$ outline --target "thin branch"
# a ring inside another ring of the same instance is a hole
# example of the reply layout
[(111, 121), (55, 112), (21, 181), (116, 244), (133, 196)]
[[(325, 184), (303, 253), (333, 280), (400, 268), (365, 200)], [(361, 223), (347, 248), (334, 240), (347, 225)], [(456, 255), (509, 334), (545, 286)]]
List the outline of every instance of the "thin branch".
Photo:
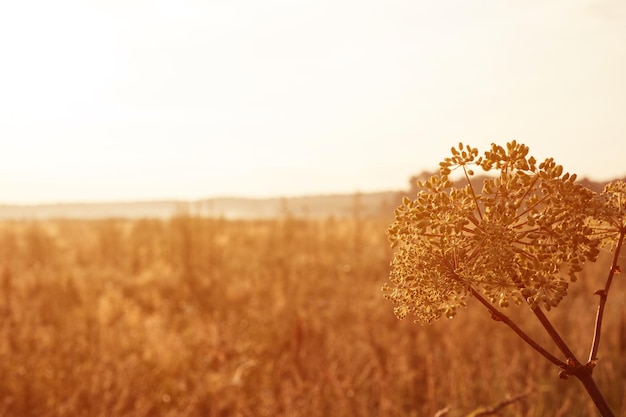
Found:
[(450, 406), (446, 406), (445, 408), (438, 410), (434, 416), (435, 417), (442, 417), (447, 416), (450, 410)]
[[(532, 260), (534, 260), (538, 258), (534, 255), (525, 251), (522, 247), (516, 246), (513, 247), (516, 249), (516, 253), (522, 256), (527, 259)], [(513, 242), (518, 244), (522, 243), (523, 244), (523, 242)], [(523, 245), (524, 246), (530, 247), (530, 245)]]
[(480, 221), (472, 214), (470, 214), (468, 218), (468, 220), (472, 222), (477, 228), (477, 229), (482, 231), (482, 229), (480, 227)]
[(622, 228), (614, 254), (612, 263), (605, 286), (603, 290), (596, 291), (596, 294), (600, 296), (600, 299), (597, 311), (593, 339), (588, 361), (591, 362), (597, 360), (597, 354), (599, 347), (604, 311), (610, 288), (612, 281), (618, 267), (618, 261), (621, 249), (624, 239), (626, 233), (626, 229)]
[(535, 202), (532, 206), (528, 207), (523, 211), (519, 213), (517, 213), (515, 219), (519, 219), (520, 218), (534, 209), (540, 205), (551, 196), (548, 193)]
[[(530, 193), (531, 192), (533, 187), (539, 179), (541, 177), (537, 174), (535, 174), (533, 179), (532, 181), (528, 186), (525, 192), (518, 200), (520, 207), (525, 199)], [(545, 198), (540, 199), (537, 203), (518, 214), (516, 215), (516, 219), (520, 218), (524, 215), (530, 211), (544, 200), (547, 196), (543, 197)]]
[(568, 365), (557, 358), (540, 345), (519, 327), (507, 316), (495, 307), (487, 300), (483, 297), (472, 287), (469, 288), (471, 294), (490, 311), (494, 320), (502, 322), (511, 328), (518, 336), (539, 353), (551, 362), (560, 367), (565, 367)]
[(595, 228), (594, 231), (588, 236), (591, 236), (598, 239), (608, 237), (615, 234), (615, 228), (605, 228), (607, 229), (601, 228)]
[(482, 220), (483, 217), (478, 202), (473, 186), (470, 179), (465, 165), (463, 165), (463, 169), (465, 177), (469, 185), (473, 200), (477, 210), (479, 218)]
[(531, 192), (533, 187), (540, 178), (540, 175), (536, 173), (535, 173), (531, 182), (528, 186), (525, 193), (522, 196), (519, 200), (520, 205), (526, 198), (530, 193)]
[(467, 254), (467, 259), (468, 261), (472, 261), (476, 255), (479, 252), (483, 245), (486, 240), (486, 237), (483, 237), (478, 243), (478, 244), (471, 249)]
[(530, 394), (530, 392), (525, 392), (501, 401), (498, 403), (489, 407), (482, 407), (470, 413), (467, 417), (479, 417), (491, 415), (498, 415), (501, 410), (507, 406), (524, 398)]
[[(527, 235), (532, 233), (536, 233), (540, 231), (545, 230), (541, 227), (537, 226), (536, 227), (529, 229), (523, 230), (518, 233), (522, 234), (523, 232), (525, 238)], [(524, 226), (528, 223), (526, 222), (522, 223), (520, 223), (513, 226), (514, 229), (519, 227), (522, 226)]]
[(555, 343), (568, 360), (573, 360), (576, 366), (581, 364), (577, 359), (574, 354), (553, 326), (543, 311), (539, 306), (535, 305), (530, 305), (531, 309)]

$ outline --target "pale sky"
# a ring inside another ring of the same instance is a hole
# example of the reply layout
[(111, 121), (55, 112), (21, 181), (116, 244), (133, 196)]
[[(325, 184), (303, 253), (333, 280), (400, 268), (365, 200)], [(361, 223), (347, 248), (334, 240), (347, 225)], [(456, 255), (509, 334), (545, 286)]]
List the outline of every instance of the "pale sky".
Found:
[(220, 196), (286, 196), (325, 193), (406, 189), (410, 175), (434, 169), (459, 140), (484, 150), (493, 142), (504, 144), (513, 139), (527, 144), (537, 159), (552, 156), (570, 172), (600, 180), (626, 176), (626, 3), (622, 0), (190, 0), (119, 0), (71, 1), (28, 0), (1, 2), (0, 16), (0, 203), (15, 203), (202, 198)]

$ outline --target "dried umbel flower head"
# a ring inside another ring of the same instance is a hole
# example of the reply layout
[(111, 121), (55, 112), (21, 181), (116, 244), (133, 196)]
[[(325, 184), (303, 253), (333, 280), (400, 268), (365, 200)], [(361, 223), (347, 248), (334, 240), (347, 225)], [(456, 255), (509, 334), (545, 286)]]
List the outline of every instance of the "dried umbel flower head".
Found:
[(602, 239), (604, 244), (612, 250), (614, 249), (620, 234), (626, 232), (626, 182), (622, 181), (615, 181), (607, 184), (604, 189), (600, 197), (604, 203), (601, 212), (598, 217), (595, 227), (597, 237)]
[[(547, 309), (557, 306), (566, 294), (569, 281), (574, 281), (584, 262), (597, 259), (600, 240), (595, 237), (589, 220), (599, 214), (601, 203), (595, 193), (575, 182), (576, 176), (567, 173), (550, 158), (540, 163), (528, 154), (528, 146), (512, 141), (504, 148), (495, 144), (480, 157), (477, 149), (461, 144), (440, 165), (440, 174), (419, 185), (419, 191), (414, 201), (406, 197), (395, 212), (395, 222), (388, 228), (388, 237), (396, 251), (391, 267), (390, 284), (383, 287), (384, 296), (395, 304), (395, 313), (400, 319), (411, 313), (421, 322), (430, 322), (442, 316), (453, 317), (472, 290), (481, 292), (493, 303), (505, 308), (511, 302), (543, 306)], [(477, 167), (493, 175), (484, 180), (481, 189), (476, 189), (470, 178)], [(461, 170), (464, 186), (456, 187), (447, 176), (455, 170)]]

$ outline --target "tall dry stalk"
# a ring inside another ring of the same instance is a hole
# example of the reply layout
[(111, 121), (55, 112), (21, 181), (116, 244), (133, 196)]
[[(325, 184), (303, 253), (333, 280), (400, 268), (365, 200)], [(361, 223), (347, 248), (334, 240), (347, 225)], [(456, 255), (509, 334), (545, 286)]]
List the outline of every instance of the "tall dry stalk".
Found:
[[(514, 141), (504, 148), (495, 144), (479, 158), (477, 149), (461, 144), (452, 150), (452, 156), (440, 163), (440, 173), (419, 185), (420, 189), (415, 199), (405, 198), (396, 211), (396, 220), (387, 231), (393, 247), (399, 247), (392, 262), (391, 283), (383, 288), (386, 297), (394, 303), (396, 315), (401, 319), (411, 313), (420, 321), (429, 323), (443, 316), (454, 317), (460, 307), (464, 307), (469, 296), (489, 310), (493, 319), (507, 325), (526, 343), (546, 359), (561, 369), (560, 378), (576, 377), (582, 384), (601, 414), (606, 417), (613, 416), (611, 408), (594, 381), (592, 373), (596, 363), (606, 302), (613, 278), (619, 271), (618, 259), (626, 230), (626, 182), (610, 183), (600, 196), (575, 181), (577, 176), (566, 173), (551, 157), (540, 163), (528, 154), (529, 148)], [(595, 293), (600, 296), (591, 348), (587, 362), (580, 361), (543, 311), (558, 307), (568, 291), (569, 283), (575, 281), (585, 262), (595, 262), (602, 246), (612, 246), (614, 257), (604, 287)], [(525, 305), (539, 322), (560, 352), (560, 356), (553, 354), (501, 311), (511, 303)], [(472, 181), (475, 166), (496, 177), (487, 177), (479, 190)], [(456, 188), (448, 177), (455, 170), (459, 170), (465, 186)]]

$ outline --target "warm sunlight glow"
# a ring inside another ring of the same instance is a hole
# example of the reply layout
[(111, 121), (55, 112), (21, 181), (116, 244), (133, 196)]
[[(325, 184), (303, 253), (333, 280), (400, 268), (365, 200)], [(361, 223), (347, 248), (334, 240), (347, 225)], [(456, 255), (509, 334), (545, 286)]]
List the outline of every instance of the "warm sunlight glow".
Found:
[(3, 62), (0, 73), (0, 202), (16, 203), (95, 200), (192, 199), (218, 195), (273, 196), (405, 188), (409, 177), (433, 166), (459, 139), (478, 147), (514, 139), (525, 142), (538, 157), (556, 154), (566, 169), (601, 180), (625, 176), (626, 94), (626, 6), (618, 0), (549, 3), (474, 1), (365, 3), (349, 0), (334, 2), (240, 2), (162, 1), (145, 3), (56, 1), (10, 2), (0, 7), (0, 33)]

